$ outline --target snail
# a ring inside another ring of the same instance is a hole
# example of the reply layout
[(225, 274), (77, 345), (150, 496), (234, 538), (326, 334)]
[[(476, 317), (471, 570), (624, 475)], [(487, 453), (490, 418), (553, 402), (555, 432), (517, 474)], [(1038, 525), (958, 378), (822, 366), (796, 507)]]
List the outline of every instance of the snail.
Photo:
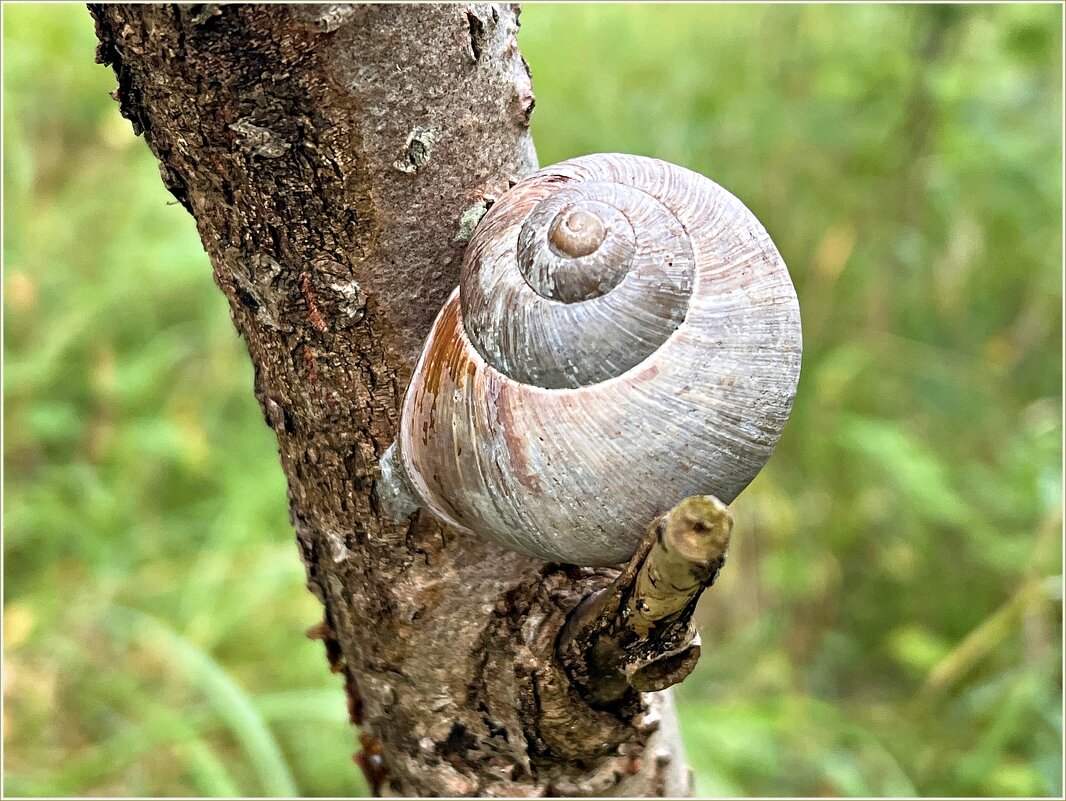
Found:
[(800, 374), (801, 336), (798, 301), (786, 266), (763, 226), (737, 198), (701, 174), (656, 159), (620, 154), (597, 154), (565, 161), (532, 174), (504, 194), (480, 220), (464, 255), (459, 286), (443, 306), (426, 341), (403, 402), (397, 439), (381, 460), (387, 505), (399, 516), (419, 505), (459, 531), (488, 537), (512, 549), (552, 561), (591, 566), (622, 563), (634, 553), (649, 522), (689, 495), (712, 494), (728, 504), (747, 486), (768, 460), (789, 414)]

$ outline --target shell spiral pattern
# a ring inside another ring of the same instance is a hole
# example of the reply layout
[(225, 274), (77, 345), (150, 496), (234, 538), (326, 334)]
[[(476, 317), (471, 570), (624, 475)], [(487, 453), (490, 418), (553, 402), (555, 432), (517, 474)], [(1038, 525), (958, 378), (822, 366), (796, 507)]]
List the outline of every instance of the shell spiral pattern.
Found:
[(542, 170), (517, 184), (483, 217), (466, 252), (459, 285), (435, 321), (404, 400), (397, 443), (399, 462), (420, 502), (446, 523), (543, 559), (586, 565), (617, 564), (632, 555), (648, 522), (690, 494), (714, 494), (728, 504), (754, 478), (771, 454), (789, 414), (798, 381), (801, 352), (799, 306), (787, 269), (764, 228), (739, 200), (698, 173), (654, 159), (617, 154), (580, 157)]

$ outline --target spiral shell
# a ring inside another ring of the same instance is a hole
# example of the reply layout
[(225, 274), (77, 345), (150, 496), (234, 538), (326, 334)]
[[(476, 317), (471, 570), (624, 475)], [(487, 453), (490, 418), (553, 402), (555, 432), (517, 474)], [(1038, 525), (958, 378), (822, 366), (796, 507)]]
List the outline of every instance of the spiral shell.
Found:
[(762, 225), (734, 196), (701, 175), (655, 159), (602, 153), (567, 161), (539, 171), (514, 187), (483, 217), (466, 252), (460, 283), (435, 321), (404, 400), (398, 440), (398, 461), (420, 502), (447, 523), (544, 559), (586, 565), (617, 564), (632, 555), (648, 522), (688, 495), (712, 494), (729, 504), (768, 460), (790, 411), (800, 371), (801, 337), (798, 303), (786, 267)]

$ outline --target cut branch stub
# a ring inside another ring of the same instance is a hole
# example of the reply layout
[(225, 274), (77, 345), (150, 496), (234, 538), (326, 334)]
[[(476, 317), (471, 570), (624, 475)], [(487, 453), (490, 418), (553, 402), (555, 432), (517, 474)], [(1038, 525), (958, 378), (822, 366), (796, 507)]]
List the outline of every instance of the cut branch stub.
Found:
[(638, 551), (610, 586), (590, 596), (575, 609), (560, 635), (556, 653), (567, 673), (592, 704), (605, 705), (621, 699), (628, 691), (649, 692), (664, 689), (683, 680), (692, 671), (699, 656), (699, 639), (690, 621), (701, 591), (712, 585), (725, 561), (733, 520), (727, 506), (713, 496), (689, 496), (650, 525)]

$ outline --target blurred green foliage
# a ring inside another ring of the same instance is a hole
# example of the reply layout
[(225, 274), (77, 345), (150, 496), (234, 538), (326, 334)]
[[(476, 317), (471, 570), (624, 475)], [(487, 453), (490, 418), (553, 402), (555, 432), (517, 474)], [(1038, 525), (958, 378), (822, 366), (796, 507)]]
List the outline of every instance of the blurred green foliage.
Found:
[[(735, 505), (738, 522), (730, 564), (700, 609), (705, 656), (680, 691), (682, 722), (700, 793), (711, 795), (1061, 795), (1062, 459), (1061, 6), (534, 6), (525, 10), (521, 39), (539, 95), (533, 130), (543, 164), (586, 152), (618, 150), (657, 156), (700, 170), (739, 195), (764, 222), (791, 268), (803, 309), (806, 356), (794, 415), (770, 465)], [(4, 67), (5, 787), (7, 794), (345, 795), (364, 792), (340, 684), (303, 630), (320, 618), (294, 548), (274, 443), (253, 399), (251, 369), (189, 217), (164, 191), (153, 159), (107, 96), (115, 78), (93, 62), (93, 24), (82, 6), (4, 6)]]

